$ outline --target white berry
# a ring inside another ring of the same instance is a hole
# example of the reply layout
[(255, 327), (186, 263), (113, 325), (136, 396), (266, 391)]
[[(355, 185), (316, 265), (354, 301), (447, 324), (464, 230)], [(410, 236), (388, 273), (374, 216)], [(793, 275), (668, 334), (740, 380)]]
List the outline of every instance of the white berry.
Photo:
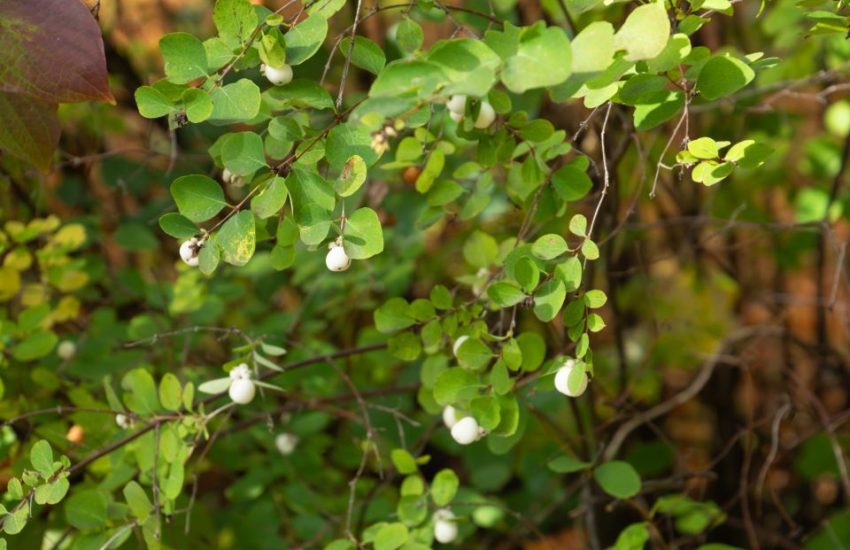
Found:
[(182, 260), (188, 265), (192, 267), (198, 266), (199, 262), (199, 254), (201, 246), (197, 237), (195, 237), (183, 242), (180, 246), (179, 253)]
[(250, 379), (252, 374), (250, 367), (245, 363), (241, 363), (232, 369), (229, 373), (231, 380), (246, 379)]
[(434, 514), (434, 536), (437, 541), (443, 544), (448, 544), (452, 542), (457, 538), (458, 532), (458, 528), (456, 523), (454, 514), (448, 509), (439, 509)]
[(459, 112), (449, 111), (449, 115), (452, 120), (456, 123), (460, 123), (464, 117), (464, 113), (463, 112), (457, 113)]
[(442, 419), (444, 424), (447, 428), (452, 429), (459, 420), (458, 412), (453, 406), (449, 405), (444, 408), (442, 415)]
[(463, 115), (466, 106), (467, 96), (465, 95), (453, 95), (449, 100), (446, 105), (449, 110), (454, 113), (458, 113)]
[(132, 422), (126, 415), (122, 414), (117, 414), (115, 417), (116, 424), (123, 429), (127, 429), (131, 426)]
[(65, 340), (60, 343), (57, 348), (57, 354), (60, 359), (67, 361), (74, 357), (76, 350), (76, 346), (73, 341)]
[(494, 110), (490, 103), (486, 101), (482, 101), (477, 119), (474, 124), (474, 127), (478, 129), (484, 129), (490, 126), (494, 122), (496, 115)]
[(554, 382), (556, 390), (565, 395), (572, 397), (577, 397), (581, 395), (585, 392), (588, 383), (586, 374), (582, 379), (578, 387), (573, 392), (569, 387), (568, 381), (572, 372), (575, 367), (575, 361), (572, 359), (568, 359), (560, 369), (556, 373)]
[(480, 437), (480, 428), (478, 422), (472, 417), (464, 417), (458, 421), (451, 429), (451, 435), (456, 442), (462, 445), (467, 445), (477, 441)]
[(232, 382), (229, 388), (229, 395), (233, 402), (240, 404), (249, 404), (253, 399), (256, 392), (256, 386), (250, 379), (240, 378)]
[(281, 86), (287, 84), (293, 80), (293, 71), (290, 65), (284, 64), (279, 67), (273, 67), (262, 64), (261, 71), (271, 83), (277, 86)]
[(453, 354), (456, 356), (460, 348), (465, 341), (469, 339), (469, 335), (463, 335), (459, 337), (458, 337), (454, 343), (453, 346)]
[(347, 255), (342, 245), (337, 244), (333, 244), (330, 249), (326, 257), (326, 265), (329, 270), (339, 272), (347, 270), (351, 264), (351, 260)]
[(295, 449), (300, 439), (296, 435), (289, 433), (280, 433), (275, 439), (275, 445), (279, 452), (284, 456), (290, 455)]

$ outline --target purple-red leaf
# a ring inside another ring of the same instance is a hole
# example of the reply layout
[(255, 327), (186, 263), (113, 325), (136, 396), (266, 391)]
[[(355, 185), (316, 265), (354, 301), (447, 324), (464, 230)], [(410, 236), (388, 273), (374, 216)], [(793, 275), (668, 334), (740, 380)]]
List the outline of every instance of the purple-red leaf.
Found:
[(56, 104), (20, 94), (13, 94), (0, 91), (0, 148), (17, 157), (45, 171), (49, 170), (54, 150), (58, 144), (60, 129)]
[(99, 25), (81, 0), (1, 0), (0, 5), (0, 91), (32, 96), (49, 103), (62, 103), (92, 100), (103, 100), (114, 103), (114, 98), (108, 88), (104, 49)]

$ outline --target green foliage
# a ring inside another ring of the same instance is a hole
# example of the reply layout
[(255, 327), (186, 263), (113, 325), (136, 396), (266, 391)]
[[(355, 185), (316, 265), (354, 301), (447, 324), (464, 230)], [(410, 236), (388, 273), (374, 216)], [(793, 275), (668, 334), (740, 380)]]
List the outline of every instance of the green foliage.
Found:
[[(795, 224), (777, 224), (771, 242), (789, 265), (801, 261), (805, 246), (783, 232), (841, 219), (847, 197), (815, 184), (790, 196), (752, 194), (769, 186), (795, 127), (776, 107), (784, 78), (812, 75), (798, 86), (832, 83), (847, 56), (845, 6), (777, 3), (753, 40), (732, 39), (725, 16), (751, 24), (752, 9), (723, 0), (633, 3), (587, 0), (536, 4), (419, 2), (368, 6), (330, 0), (274, 11), (246, 0), (217, 0), (211, 9), (179, 18), (158, 42), (162, 72), (126, 94), (146, 122), (145, 161), (111, 150), (110, 126), (128, 137), (140, 123), (63, 111), (62, 124), (84, 135), (101, 169), (89, 171), (79, 143), (63, 144), (62, 166), (74, 176), (33, 187), (53, 200), (75, 197), (57, 216), (4, 221), (0, 233), (0, 352), (2, 411), (0, 457), (11, 466), (0, 512), (3, 532), (24, 546), (45, 547), (63, 532), (67, 548), (293, 547), (314, 544), (330, 549), (417, 550), (434, 546), (439, 521), (457, 528), (456, 547), (485, 547), (501, 539), (523, 545), (528, 531), (549, 535), (568, 521), (615, 550), (710, 542), (733, 512), (688, 490), (691, 464), (658, 454), (658, 431), (682, 433), (651, 415), (678, 415), (656, 404), (701, 375), (691, 372), (710, 353), (733, 353), (723, 343), (735, 326), (722, 312), (745, 310), (744, 282), (726, 274), (747, 262), (720, 254), (706, 226), (741, 214), (753, 225), (768, 225), (761, 203), (793, 204)], [(58, 103), (113, 98), (106, 85), (102, 38), (93, 17), (80, 5), (55, 7), (37, 0), (0, 6), (0, 149), (44, 170), (59, 139)], [(840, 177), (844, 163), (832, 138), (847, 136), (850, 118), (844, 101), (825, 110), (827, 135), (812, 141), (800, 172), (814, 183)], [(804, 442), (793, 460), (799, 476), (812, 485), (842, 475), (831, 431)], [(756, 426), (753, 415), (739, 445), (757, 459), (774, 440), (783, 447), (762, 470), (784, 467), (790, 442)], [(839, 510), (804, 542), (821, 549), (848, 527)], [(3, 157), (0, 166), (16, 199), (30, 174), (20, 161)], [(737, 43), (805, 58), (791, 69), (758, 52), (738, 51)], [(679, 445), (701, 461), (719, 445), (666, 440), (665, 451)], [(795, 42), (803, 11), (810, 38), (800, 52), (782, 52)], [(120, 208), (99, 208), (102, 195), (121, 191)], [(467, 438), (454, 433), (459, 419), (475, 428)], [(562, 396), (552, 379), (569, 371)], [(777, 91), (776, 99), (759, 106), (764, 90)], [(273, 83), (269, 70), (294, 74)], [(769, 501), (750, 490), (760, 512)], [(841, 87), (817, 94), (821, 104)], [(821, 352), (817, 365), (840, 356)], [(801, 502), (782, 502), (795, 515)], [(698, 548), (734, 548), (718, 542)]]

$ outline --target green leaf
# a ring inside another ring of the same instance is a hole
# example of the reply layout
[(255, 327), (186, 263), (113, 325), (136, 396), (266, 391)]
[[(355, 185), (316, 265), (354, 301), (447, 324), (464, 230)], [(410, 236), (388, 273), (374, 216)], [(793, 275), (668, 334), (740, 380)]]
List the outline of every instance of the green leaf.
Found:
[(177, 84), (183, 84), (207, 75), (207, 66), (206, 51), (202, 42), (192, 34), (181, 32), (166, 34), (160, 39), (159, 44), (165, 63), (165, 70), (168, 80)]
[(198, 175), (188, 175), (177, 178), (170, 187), (170, 191), (181, 214), (193, 222), (202, 222), (208, 220), (218, 214), (228, 204), (225, 200), (223, 191), (218, 182), (206, 176)]
[(346, 218), (343, 234), (343, 244), (347, 255), (352, 259), (366, 259), (381, 253), (384, 248), (383, 231), (378, 217), (374, 210), (364, 207), (355, 211)]
[(703, 137), (688, 142), (687, 149), (691, 154), (700, 159), (716, 159), (719, 155), (718, 143), (710, 137)]
[[(359, 36), (355, 36), (354, 41), (353, 50), (350, 57), (353, 65), (368, 71), (376, 75), (382, 70), (386, 62), (386, 57), (384, 51), (374, 42), (364, 37)], [(351, 47), (351, 37), (345, 37), (341, 42), (339, 48), (345, 57), (349, 58), (349, 51)]]
[(604, 306), (607, 301), (607, 297), (605, 293), (601, 290), (590, 290), (585, 293), (584, 298), (585, 303), (589, 308), (596, 309)]
[(16, 344), (12, 350), (12, 356), (19, 361), (31, 361), (45, 356), (51, 352), (58, 342), (58, 337), (54, 332), (47, 330), (39, 330), (32, 333)]
[(464, 244), (463, 249), (463, 255), (467, 262), (474, 267), (485, 268), (495, 262), (499, 252), (496, 240), (490, 235), (477, 229), (467, 240)]
[(581, 74), (602, 72), (611, 65), (615, 51), (614, 42), (614, 30), (612, 24), (606, 21), (597, 21), (586, 26), (573, 40), (571, 45), (572, 51), (572, 73)]
[(379, 332), (387, 334), (401, 330), (411, 326), (415, 324), (415, 320), (410, 313), (410, 306), (403, 298), (391, 298), (378, 308), (375, 312), (374, 317), (376, 328)]
[(414, 93), (421, 97), (429, 97), (439, 85), (445, 83), (447, 79), (440, 67), (435, 64), (424, 61), (412, 60), (399, 60), (390, 63), (380, 72), (372, 84), (369, 95), (374, 98), (393, 98), (410, 93)]
[(536, 264), (530, 258), (524, 257), (519, 259), (513, 268), (513, 276), (525, 292), (530, 293), (536, 288), (539, 283), (540, 277), (540, 272)]
[(721, 181), (730, 175), (734, 168), (732, 163), (709, 160), (701, 162), (694, 167), (691, 174), (693, 181), (701, 183), (707, 186), (711, 186)]
[(618, 49), (626, 50), (625, 60), (636, 61), (651, 59), (657, 56), (664, 50), (670, 35), (670, 21), (662, 3), (653, 3), (640, 6), (631, 12), (622, 26), (614, 36), (614, 46)]
[(402, 332), (392, 336), (388, 341), (388, 352), (395, 357), (404, 361), (413, 361), (418, 358), (422, 351), (422, 342), (418, 336), (410, 332)]
[(433, 478), (431, 486), (431, 497), (436, 506), (446, 506), (453, 500), (457, 492), (459, 485), (459, 480), (455, 472), (447, 468), (439, 471)]
[(714, 100), (731, 94), (741, 89), (754, 79), (755, 74), (752, 68), (742, 61), (734, 57), (725, 55), (716, 55), (707, 61), (702, 68), (697, 79), (697, 88), (702, 98), (709, 100)]
[(358, 155), (352, 155), (343, 166), (339, 178), (334, 185), (336, 193), (342, 197), (347, 197), (353, 195), (362, 185), (365, 182), (367, 174), (367, 168), (363, 158)]
[(138, 111), (143, 117), (152, 119), (162, 117), (177, 111), (176, 105), (157, 89), (151, 86), (141, 86), (135, 90), (134, 96)]
[(530, 89), (558, 85), (570, 76), (572, 59), (570, 43), (564, 31), (557, 27), (549, 27), (542, 30), (538, 27), (525, 28), (521, 36), (517, 52), (507, 60), (505, 67), (501, 74), (502, 81), (512, 93), (522, 93)]
[(645, 102), (636, 106), (634, 114), (634, 122), (637, 129), (642, 131), (654, 128), (669, 120), (679, 113), (684, 105), (684, 94), (680, 91), (673, 91), (669, 92), (660, 92), (656, 95), (653, 95), (651, 99), (643, 98)]
[(414, 52), (420, 48), (424, 39), (424, 34), (420, 25), (408, 17), (405, 17), (398, 25), (396, 32), (396, 41), (400, 50), (404, 53), (410, 53)]
[(477, 374), (471, 371), (463, 368), (448, 368), (439, 374), (434, 385), (434, 399), (440, 405), (447, 405), (455, 403), (462, 398), (471, 395), (476, 395), (481, 384)]
[(197, 123), (203, 122), (211, 116), (213, 109), (212, 98), (206, 90), (191, 88), (184, 91), (181, 98), (187, 117), (190, 122)]
[(483, 41), (465, 38), (442, 40), (433, 45), (429, 50), (426, 59), (440, 67), (450, 82), (442, 92), (446, 94), (462, 94), (478, 97), (484, 97), (490, 90), (496, 81), (496, 71), (501, 65), (501, 59)]
[(125, 391), (123, 395), (123, 400), (125, 404), (130, 411), (143, 416), (151, 415), (159, 410), (158, 394), (155, 382), (151, 374), (144, 368), (136, 368), (126, 373), (122, 379), (121, 386)]
[(537, 239), (532, 246), (532, 253), (537, 257), (544, 260), (551, 260), (567, 252), (569, 248), (564, 238), (556, 234), (546, 234)]
[(286, 58), (289, 65), (299, 65), (311, 57), (316, 53), (323, 43), (328, 31), (328, 26), (327, 19), (321, 15), (317, 13), (300, 22), (285, 35), (286, 53)]
[(315, 81), (303, 79), (296, 79), (283, 86), (276, 86), (264, 93), (276, 102), (281, 102), (281, 108), (286, 107), (308, 107), (320, 110), (334, 108), (334, 104), (328, 91), (326, 90)]
[(577, 201), (584, 197), (592, 188), (593, 184), (586, 172), (573, 165), (565, 165), (552, 174), (552, 184), (559, 198), (565, 201)]
[(403, 449), (393, 449), (391, 452), (391, 460), (400, 474), (412, 474), (418, 471), (418, 467), (415, 458), (407, 451)]
[(227, 220), (218, 232), (216, 241), (221, 249), (222, 260), (233, 265), (240, 266), (245, 265), (252, 257), (255, 251), (256, 239), (255, 217), (251, 211), (241, 211)]
[(507, 281), (500, 281), (491, 285), (487, 290), (488, 297), (497, 305), (502, 308), (511, 307), (523, 301), (526, 296), (524, 292), (515, 285)]
[(409, 534), (408, 529), (403, 523), (390, 523), (382, 526), (378, 531), (375, 537), (374, 544), (374, 550), (395, 550), (403, 545), (408, 540)]
[(176, 411), (180, 409), (182, 404), (182, 387), (178, 378), (173, 373), (166, 373), (161, 379), (159, 387), (159, 400), (163, 407), (172, 411)]
[(461, 367), (472, 370), (479, 370), (485, 367), (489, 363), (492, 358), (492, 352), (489, 347), (480, 340), (476, 338), (467, 338), (459, 347), (457, 353), (458, 362)]
[(51, 482), (43, 484), (35, 488), (35, 497), (36, 503), (44, 505), (54, 505), (60, 502), (65, 496), (69, 490), (70, 486), (67, 476), (63, 476)]
[(229, 134), (224, 137), (221, 144), (221, 156), (223, 164), (235, 175), (247, 177), (251, 176), (258, 170), (266, 167), (263, 140), (259, 135), (253, 132), (247, 131)]
[(152, 511), (153, 507), (144, 489), (135, 481), (131, 481), (123, 488), (123, 494), (132, 514), (140, 523), (144, 523), (147, 519)]
[(98, 529), (106, 525), (108, 518), (107, 514), (108, 508), (108, 498), (103, 492), (93, 489), (87, 489), (75, 493), (65, 502), (65, 513), (66, 519), (70, 525), (78, 529), (87, 530)]
[(274, 176), (267, 182), (263, 184), (264, 189), (254, 196), (251, 201), (251, 209), (258, 218), (265, 219), (275, 215), (283, 208), (288, 194), (286, 183), (285, 179), (278, 176)]
[(594, 470), (594, 478), (603, 490), (608, 494), (616, 498), (623, 499), (631, 498), (639, 493), (641, 488), (641, 481), (639, 475), (629, 463), (622, 461), (611, 461), (601, 465)]
[(489, 431), (494, 429), (500, 424), (500, 409), (498, 399), (492, 396), (483, 396), (472, 400), (470, 404), (470, 412), (478, 422), (481, 428)]
[(584, 215), (580, 214), (575, 214), (571, 219), (569, 223), (569, 228), (570, 232), (577, 236), (582, 237), (586, 235), (587, 229), (587, 219)]
[(534, 313), (537, 318), (544, 322), (548, 322), (555, 318), (563, 305), (566, 295), (566, 289), (563, 282), (558, 278), (554, 278), (541, 285), (535, 294), (534, 299)]
[(255, 117), (259, 112), (261, 100), (260, 88), (254, 83), (247, 79), (241, 79), (235, 82), (218, 87), (210, 92), (213, 108), (208, 120), (221, 122), (240, 121), (247, 121)]
[(755, 142), (754, 140), (744, 140), (733, 145), (727, 152), (724, 157), (725, 161), (734, 163), (743, 168), (757, 168), (763, 164), (773, 151), (770, 147), (764, 144)]
[(361, 157), (368, 167), (377, 161), (377, 155), (371, 147), (372, 137), (368, 128), (362, 125), (351, 123), (345, 123), (337, 126), (329, 132), (325, 146), (328, 162), (335, 170), (342, 170), (345, 165), (351, 157), (356, 155)]
[(45, 479), (51, 476), (55, 471), (53, 463), (53, 453), (50, 444), (45, 440), (40, 440), (33, 445), (30, 451), (30, 460), (34, 469), (42, 475)]
[(641, 522), (630, 525), (623, 530), (619, 535), (612, 549), (613, 550), (643, 550), (647, 541), (649, 540), (649, 531), (646, 523)]
[(214, 22), (220, 36), (229, 46), (231, 50), (242, 46), (249, 38), (258, 24), (257, 14), (253, 6), (246, 0), (217, 0), (213, 12)]
[(590, 467), (591, 464), (577, 459), (573, 456), (563, 455), (551, 460), (547, 463), (547, 467), (552, 471), (558, 473), (572, 473), (584, 470)]

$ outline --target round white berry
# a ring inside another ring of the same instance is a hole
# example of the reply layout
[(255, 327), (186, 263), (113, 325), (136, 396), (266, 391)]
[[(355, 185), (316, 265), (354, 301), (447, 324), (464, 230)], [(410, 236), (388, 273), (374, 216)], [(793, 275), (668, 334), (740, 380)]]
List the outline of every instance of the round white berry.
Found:
[(446, 427), (450, 429), (454, 427), (460, 419), (458, 412), (453, 406), (449, 405), (444, 408), (442, 415), (442, 419)]
[(273, 84), (277, 86), (281, 86), (287, 84), (293, 80), (293, 71), (290, 65), (284, 64), (279, 67), (273, 67), (264, 65), (264, 70), (262, 71), (266, 78)]
[(577, 397), (583, 394), (587, 387), (588, 383), (586, 373), (583, 377), (578, 387), (573, 392), (569, 387), (569, 379), (572, 372), (575, 367), (575, 361), (572, 359), (568, 359), (564, 364), (556, 373), (554, 382), (556, 390), (565, 395), (572, 397)]
[(448, 509), (443, 508), (434, 512), (434, 536), (437, 541), (443, 544), (448, 544), (452, 542), (457, 538), (458, 532), (458, 528), (456, 523), (454, 514)]
[(250, 367), (245, 363), (241, 363), (232, 369), (229, 373), (231, 380), (246, 379), (250, 379), (252, 374)]
[(474, 124), (474, 127), (480, 129), (484, 129), (490, 126), (494, 122), (496, 115), (494, 110), (490, 103), (486, 101), (482, 101), (477, 119)]
[(239, 378), (232, 382), (229, 388), (229, 396), (236, 404), (249, 404), (253, 399), (256, 392), (256, 386), (250, 379), (244, 378)]
[(463, 115), (466, 106), (467, 96), (465, 95), (453, 95), (449, 100), (446, 105), (449, 110), (454, 113), (458, 113)]
[(326, 257), (326, 265), (329, 270), (338, 272), (347, 270), (351, 264), (351, 260), (345, 252), (343, 246), (334, 243), (331, 247)]
[(198, 266), (199, 262), (200, 243), (196, 236), (184, 242), (180, 245), (179, 253), (182, 260), (188, 265), (192, 267)]
[(74, 342), (68, 340), (64, 340), (58, 345), (57, 350), (57, 354), (60, 359), (67, 361), (74, 357), (76, 350), (76, 346)]
[(468, 445), (478, 440), (480, 436), (480, 428), (478, 422), (472, 417), (464, 417), (458, 421), (451, 429), (451, 435), (456, 442), (462, 445)]
[(123, 429), (128, 429), (131, 425), (131, 421), (126, 415), (122, 414), (117, 414), (115, 417), (116, 424)]
[(449, 111), (449, 115), (452, 120), (456, 123), (460, 123), (464, 117), (464, 113), (462, 112), (458, 113), (453, 111)]
[(456, 339), (453, 345), (453, 354), (456, 356), (459, 350), (463, 343), (469, 339), (469, 335), (462, 335)]
[(281, 433), (275, 437), (275, 445), (279, 452), (284, 456), (288, 456), (294, 451), (300, 439), (296, 435), (289, 433)]

